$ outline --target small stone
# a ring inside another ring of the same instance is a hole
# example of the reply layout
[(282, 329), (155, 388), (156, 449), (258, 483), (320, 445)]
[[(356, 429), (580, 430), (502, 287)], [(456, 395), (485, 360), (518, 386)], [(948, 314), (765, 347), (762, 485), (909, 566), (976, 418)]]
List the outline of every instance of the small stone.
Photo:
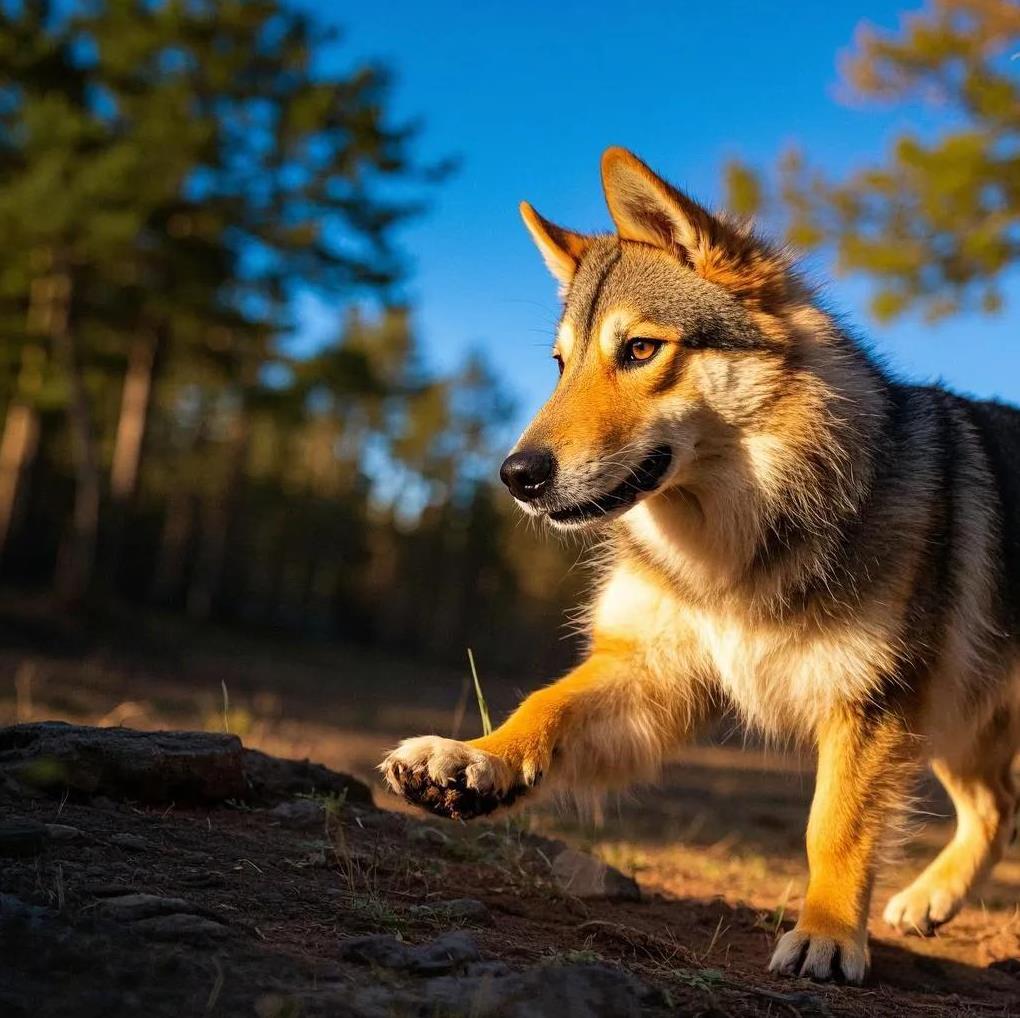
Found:
[(414, 906), (408, 911), (416, 918), (446, 922), (477, 925), (491, 925), (492, 917), (487, 906), (479, 900), (471, 898), (460, 898)]
[(147, 851), (150, 847), (149, 842), (140, 836), (129, 833), (117, 833), (112, 835), (109, 840), (111, 844), (133, 851)]
[(132, 923), (129, 929), (137, 931), (150, 938), (163, 941), (202, 940), (209, 938), (222, 938), (230, 932), (227, 927), (213, 920), (189, 914), (170, 914), (141, 919)]
[(480, 959), (479, 949), (473, 937), (464, 931), (456, 931), (447, 933), (424, 945), (409, 945), (389, 935), (374, 935), (350, 939), (340, 945), (339, 957), (349, 961), (402, 971), (417, 975), (432, 976), (448, 973), (461, 966)]
[(49, 836), (45, 825), (31, 821), (17, 821), (0, 824), (0, 856), (9, 857), (28, 857), (40, 854), (46, 846)]
[(107, 898), (98, 904), (95, 910), (97, 914), (118, 920), (130, 922), (155, 916), (177, 913), (192, 913), (196, 910), (184, 899), (175, 897), (164, 897), (143, 893), (133, 893), (115, 897)]
[(353, 938), (341, 943), (338, 953), (339, 958), (361, 964), (374, 965), (389, 969), (403, 969), (407, 967), (412, 954), (413, 947), (390, 935), (377, 934)]
[(641, 897), (639, 886), (634, 880), (595, 857), (572, 849), (567, 849), (556, 856), (552, 864), (552, 875), (558, 886), (567, 893), (576, 897), (633, 901), (638, 901)]
[(75, 840), (81, 837), (82, 833), (78, 828), (69, 825), (61, 824), (46, 824), (45, 827), (51, 840), (64, 842)]
[(321, 826), (324, 822), (324, 807), (321, 801), (310, 799), (298, 799), (290, 801), (284, 801), (269, 811), (269, 817), (299, 826), (310, 825)]
[(423, 844), (439, 846), (444, 846), (449, 844), (451, 840), (449, 836), (436, 828), (428, 826), (418, 826), (410, 830), (408, 835), (411, 840)]

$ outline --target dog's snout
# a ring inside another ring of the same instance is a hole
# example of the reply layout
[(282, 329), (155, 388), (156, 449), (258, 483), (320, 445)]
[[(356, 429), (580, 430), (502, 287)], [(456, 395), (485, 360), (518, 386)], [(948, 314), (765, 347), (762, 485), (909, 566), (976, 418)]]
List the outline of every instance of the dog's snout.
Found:
[(556, 462), (551, 452), (544, 449), (526, 449), (511, 454), (504, 461), (500, 470), (500, 476), (514, 497), (522, 501), (530, 501), (536, 499), (548, 489), (555, 472)]

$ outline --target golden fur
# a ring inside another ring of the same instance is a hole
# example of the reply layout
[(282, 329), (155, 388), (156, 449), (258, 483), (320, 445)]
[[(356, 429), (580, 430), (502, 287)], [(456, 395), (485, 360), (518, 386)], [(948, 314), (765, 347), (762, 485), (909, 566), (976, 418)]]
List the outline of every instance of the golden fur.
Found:
[(764, 733), (817, 746), (818, 779), (806, 836), (811, 876), (799, 923), (778, 942), (770, 967), (777, 972), (862, 982), (868, 965), (867, 918), (878, 845), (920, 765), (930, 760), (956, 805), (959, 826), (950, 847), (886, 909), (885, 919), (900, 931), (928, 933), (953, 916), (1001, 854), (1012, 830), (1016, 800), (1009, 770), (1020, 732), (1020, 413), (891, 380), (817, 303), (784, 254), (670, 187), (627, 151), (611, 148), (603, 159), (603, 179), (616, 236), (586, 236), (561, 229), (522, 205), (526, 225), (563, 288), (565, 304), (554, 351), (564, 367), (559, 386), (517, 443), (517, 453), (540, 450), (556, 473), (515, 492), (524, 510), (564, 529), (599, 529), (606, 538), (607, 561), (588, 615), (590, 644), (586, 660), (565, 678), (534, 693), (491, 735), (465, 743), (429, 736), (405, 741), (382, 764), (390, 787), (436, 812), (464, 818), (489, 812), (539, 790), (605, 788), (654, 777), (664, 759), (704, 721), (729, 708)]

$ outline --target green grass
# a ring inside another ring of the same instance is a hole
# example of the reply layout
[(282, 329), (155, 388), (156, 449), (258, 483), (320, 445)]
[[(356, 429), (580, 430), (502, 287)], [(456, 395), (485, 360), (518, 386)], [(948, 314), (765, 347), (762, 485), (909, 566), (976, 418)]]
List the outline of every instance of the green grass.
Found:
[(492, 731), (492, 726), (486, 700), (481, 685), (476, 668), (474, 656), (471, 647), (466, 649), (473, 680), (484, 735), (488, 736)]

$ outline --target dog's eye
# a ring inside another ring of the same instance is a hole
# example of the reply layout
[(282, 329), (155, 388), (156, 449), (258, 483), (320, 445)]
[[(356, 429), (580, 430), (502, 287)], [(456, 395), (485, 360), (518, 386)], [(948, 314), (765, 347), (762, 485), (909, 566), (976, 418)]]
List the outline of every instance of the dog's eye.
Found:
[(559, 353), (554, 353), (553, 358), (557, 365), (559, 374), (562, 375), (564, 371), (564, 362), (562, 357)]
[(628, 341), (624, 348), (624, 359), (626, 363), (631, 364), (646, 362), (653, 358), (663, 344), (661, 340), (642, 338), (635, 338)]

